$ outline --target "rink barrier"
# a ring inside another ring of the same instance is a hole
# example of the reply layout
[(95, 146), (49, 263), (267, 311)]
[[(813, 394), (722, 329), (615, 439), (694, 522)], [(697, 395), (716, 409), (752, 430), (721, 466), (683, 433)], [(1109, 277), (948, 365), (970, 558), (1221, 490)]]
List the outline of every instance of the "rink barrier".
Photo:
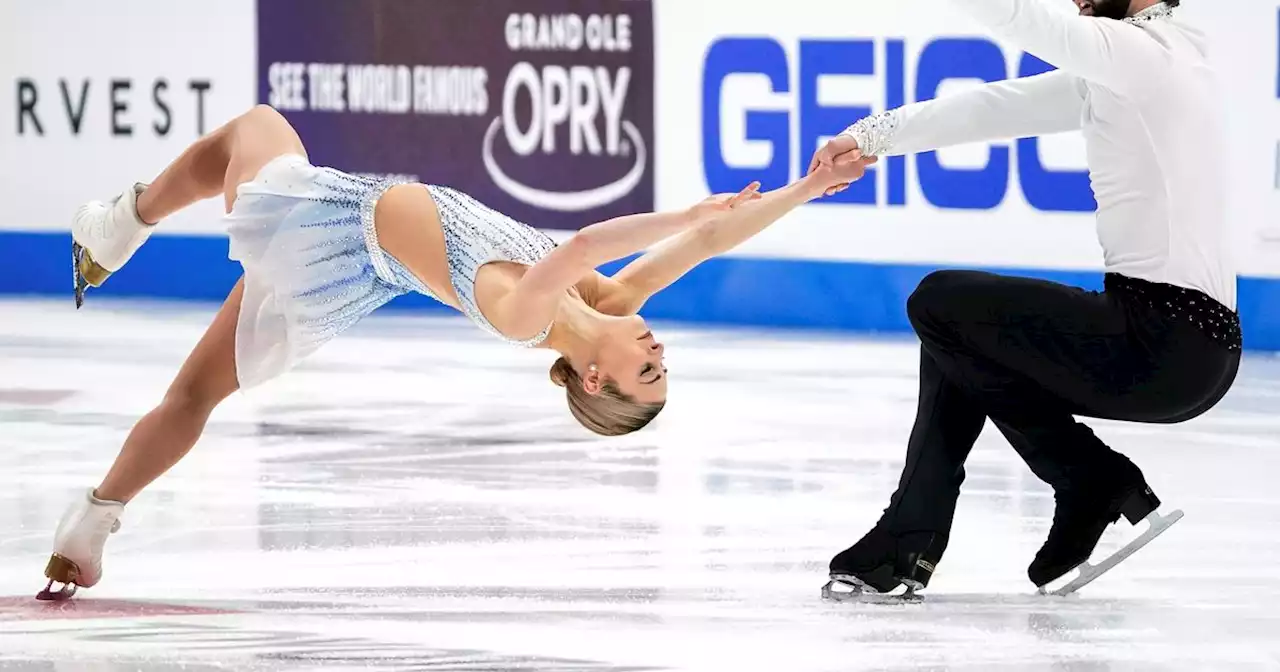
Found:
[[(729, 257), (710, 260), (649, 302), (644, 312), (647, 318), (695, 324), (858, 332), (909, 333), (904, 302), (920, 280), (938, 266)], [(239, 276), (241, 267), (227, 258), (227, 240), (216, 236), (154, 236), (123, 271), (113, 276), (105, 287), (91, 291), (89, 311), (95, 298), (111, 297), (195, 301), (222, 301)], [(0, 295), (55, 296), (66, 298), (66, 310), (73, 310), (70, 236), (64, 233), (0, 231), (0, 248), (5, 254), (5, 263), (0, 265)], [(1280, 279), (1241, 278), (1238, 289), (1246, 349), (1280, 351), (1280, 315), (1266, 307), (1280, 305)], [(985, 268), (981, 269), (1054, 281), (1100, 291), (1103, 279), (1099, 272)], [(442, 314), (453, 311), (425, 297), (414, 295), (397, 298), (389, 308)], [(610, 272), (625, 262), (619, 262), (601, 269)]]

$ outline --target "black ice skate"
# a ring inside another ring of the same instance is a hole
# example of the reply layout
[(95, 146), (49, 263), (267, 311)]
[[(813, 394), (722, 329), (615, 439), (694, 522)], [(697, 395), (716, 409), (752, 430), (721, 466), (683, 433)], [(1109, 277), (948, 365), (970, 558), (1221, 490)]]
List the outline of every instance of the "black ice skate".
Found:
[[(1028, 568), (1028, 577), (1038, 586), (1040, 594), (1068, 595), (1090, 583), (1156, 538), (1184, 516), (1182, 511), (1175, 511), (1163, 517), (1156, 512), (1161, 502), (1147, 485), (1141, 484), (1125, 490), (1115, 497), (1100, 500), (1088, 495), (1058, 496), (1053, 525), (1048, 538)], [(1097, 565), (1091, 565), (1087, 562), (1108, 526), (1118, 521), (1122, 515), (1134, 526), (1144, 519), (1149, 523), (1148, 530)], [(1048, 584), (1061, 578), (1078, 567), (1081, 573), (1069, 583), (1053, 591), (1046, 588)]]
[[(894, 536), (877, 526), (857, 543), (834, 557), (830, 564), (829, 582), (822, 589), (823, 599), (838, 601), (914, 601), (919, 599), (915, 592), (926, 588), (947, 544), (947, 535), (938, 533), (920, 532)], [(906, 589), (903, 593), (890, 594), (904, 585)]]

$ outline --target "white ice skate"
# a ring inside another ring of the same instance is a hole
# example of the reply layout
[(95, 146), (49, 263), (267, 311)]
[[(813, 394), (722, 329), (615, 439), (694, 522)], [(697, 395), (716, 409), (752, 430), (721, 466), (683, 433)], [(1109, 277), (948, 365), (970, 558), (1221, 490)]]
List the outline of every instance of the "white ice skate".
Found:
[(131, 187), (110, 202), (93, 201), (80, 207), (72, 221), (74, 284), (77, 309), (83, 304), (84, 293), (88, 286), (100, 287), (111, 274), (119, 270), (135, 253), (150, 236), (154, 227), (141, 221), (136, 208), (137, 196), (146, 189), (146, 185), (139, 183)]
[[(97, 499), (90, 490), (70, 506), (60, 522), (55, 535), (54, 551), (46, 567), (45, 574), (49, 579), (48, 586), (36, 596), (38, 600), (52, 601), (68, 599), (75, 594), (77, 586), (91, 587), (97, 584), (102, 576), (102, 559), (103, 549), (108, 536), (120, 529), (120, 518), (125, 504)], [(54, 582), (63, 584), (61, 589), (53, 591)]]
[(1095, 565), (1085, 562), (1078, 567), (1079, 572), (1076, 577), (1061, 587), (1050, 591), (1047, 586), (1041, 586), (1038, 590), (1040, 595), (1066, 596), (1076, 592), (1094, 581), (1145, 546), (1169, 529), (1174, 524), (1183, 518), (1184, 514), (1182, 510), (1175, 510), (1166, 516), (1161, 516), (1158, 511), (1152, 511), (1144, 518), (1148, 524), (1147, 530), (1111, 555)]

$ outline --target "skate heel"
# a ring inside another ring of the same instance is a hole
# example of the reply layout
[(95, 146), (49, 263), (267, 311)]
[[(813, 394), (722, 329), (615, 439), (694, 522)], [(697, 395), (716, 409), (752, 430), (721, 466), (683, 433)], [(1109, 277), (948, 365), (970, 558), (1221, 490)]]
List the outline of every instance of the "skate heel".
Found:
[(922, 590), (926, 588), (937, 566), (925, 559), (922, 553), (913, 553), (907, 555), (905, 561), (911, 564), (907, 567), (900, 566), (896, 569), (895, 578), (903, 584), (914, 590)]
[(73, 241), (72, 247), (75, 303), (78, 310), (83, 305), (85, 293), (90, 286), (97, 288), (102, 286), (113, 273), (94, 261), (88, 249)]
[(936, 569), (936, 556), (931, 553), (938, 539), (938, 535), (931, 533), (906, 536), (900, 539), (894, 565), (894, 578), (914, 591), (925, 589)]
[(72, 244), (81, 251), (77, 261), (77, 268), (87, 284), (94, 287), (101, 287), (112, 274), (112, 273), (94, 261), (90, 252), (76, 244)]
[[(51, 557), (46, 566), (45, 575), (49, 580), (45, 588), (36, 595), (36, 599), (40, 601), (62, 601), (70, 599), (76, 593), (77, 587), (76, 582), (80, 574), (78, 566), (73, 562), (55, 553)], [(55, 583), (63, 584), (61, 588), (57, 590), (52, 589)]]
[(1145, 519), (1160, 506), (1161, 502), (1150, 487), (1144, 486), (1141, 490), (1133, 492), (1124, 499), (1119, 508), (1119, 513), (1125, 517), (1131, 525), (1136, 525), (1141, 521)]
[(79, 577), (79, 568), (75, 563), (57, 554), (53, 554), (50, 558), (46, 566), (44, 574), (48, 578), (55, 582), (67, 584), (72, 583)]

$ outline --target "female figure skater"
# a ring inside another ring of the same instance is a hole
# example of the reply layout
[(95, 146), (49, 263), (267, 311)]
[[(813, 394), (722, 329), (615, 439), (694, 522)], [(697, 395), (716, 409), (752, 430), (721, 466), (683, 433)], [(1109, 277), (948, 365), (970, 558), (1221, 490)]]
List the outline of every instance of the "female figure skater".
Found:
[[(542, 233), (488, 208), (465, 194), (440, 186), (378, 182), (311, 165), (297, 133), (277, 111), (261, 105), (194, 143), (150, 185), (133, 185), (112, 202), (85, 204), (72, 221), (77, 307), (87, 286), (99, 286), (130, 259), (163, 218), (199, 200), (224, 195), (232, 258), (243, 264), (243, 275), (158, 406), (135, 426), (105, 479), (69, 508), (56, 531), (53, 554), (45, 570), (50, 582), (38, 599), (64, 599), (102, 579), (101, 555), (107, 536), (117, 530), (124, 505), (182, 458), (197, 441), (212, 410), (236, 390), (254, 386), (279, 375), (391, 298), (415, 290), (460, 310), (483, 329), (515, 345), (553, 349), (561, 355), (551, 368), (552, 381), (565, 388), (570, 410), (582, 425), (601, 435), (620, 435), (645, 427), (665, 405), (667, 379), (662, 347), (636, 313), (646, 300), (703, 261), (737, 246), (798, 206), (861, 177), (874, 158), (825, 167), (784, 188), (761, 196), (755, 183), (736, 195), (713, 196), (687, 210), (627, 216), (588, 226), (558, 247)], [(593, 269), (665, 241), (611, 278)]]

